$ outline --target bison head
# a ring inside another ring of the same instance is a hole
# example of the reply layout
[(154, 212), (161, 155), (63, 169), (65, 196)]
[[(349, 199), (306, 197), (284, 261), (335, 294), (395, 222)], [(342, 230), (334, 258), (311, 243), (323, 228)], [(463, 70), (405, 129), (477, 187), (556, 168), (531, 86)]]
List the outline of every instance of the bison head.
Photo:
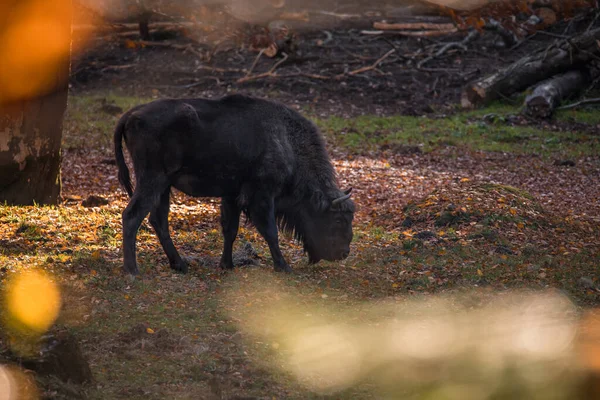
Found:
[(313, 205), (311, 215), (306, 218), (302, 221), (304, 234), (303, 240), (305, 249), (308, 254), (310, 263), (316, 263), (322, 259), (332, 261), (344, 259), (349, 255), (351, 242), (353, 237), (352, 225), (355, 208), (353, 201), (350, 199), (351, 187), (338, 197), (332, 199), (328, 199), (321, 196), (312, 199)]

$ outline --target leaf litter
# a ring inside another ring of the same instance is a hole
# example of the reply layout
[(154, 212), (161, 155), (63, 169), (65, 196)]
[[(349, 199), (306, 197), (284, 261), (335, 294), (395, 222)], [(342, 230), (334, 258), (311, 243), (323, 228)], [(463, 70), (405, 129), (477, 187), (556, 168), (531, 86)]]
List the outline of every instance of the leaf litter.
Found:
[[(217, 199), (195, 199), (173, 191), (170, 225), (174, 243), (191, 262), (189, 276), (174, 275), (148, 223), (139, 232), (138, 247), (142, 277), (131, 283), (121, 273), (121, 213), (128, 200), (118, 185), (115, 166), (109, 162), (111, 155), (107, 149), (82, 148), (65, 150), (63, 162), (63, 205), (56, 207), (0, 207), (0, 279), (19, 269), (40, 267), (55, 275), (61, 283), (64, 301), (60, 324), (72, 327), (80, 338), (98, 383), (91, 389), (93, 398), (141, 397), (150, 398), (215, 395), (230, 396), (243, 395), (303, 398), (306, 392), (294, 379), (269, 366), (273, 358), (260, 359), (264, 353), (277, 354), (280, 344), (262, 342), (238, 330), (220, 295), (233, 279), (244, 282), (253, 267), (272, 273), (269, 249), (252, 227), (242, 225), (236, 246), (239, 264), (249, 264), (227, 275), (216, 268), (222, 247)], [(517, 288), (541, 289), (551, 287), (564, 290), (582, 307), (596, 306), (600, 300), (597, 271), (600, 245), (597, 233), (600, 216), (598, 185), (589, 184), (600, 172), (596, 158), (578, 159), (575, 167), (562, 167), (539, 157), (446, 149), (426, 153), (398, 154), (387, 151), (359, 157), (336, 148), (334, 161), (342, 187), (352, 186), (358, 207), (351, 257), (339, 263), (307, 264), (301, 248), (288, 237), (282, 238), (282, 250), (299, 274), (274, 278), (297, 289), (299, 301), (349, 305), (365, 299), (382, 299), (475, 289), (484, 291)], [(90, 196), (100, 196), (109, 203), (86, 208), (80, 203)], [(248, 297), (243, 305), (262, 300)]]

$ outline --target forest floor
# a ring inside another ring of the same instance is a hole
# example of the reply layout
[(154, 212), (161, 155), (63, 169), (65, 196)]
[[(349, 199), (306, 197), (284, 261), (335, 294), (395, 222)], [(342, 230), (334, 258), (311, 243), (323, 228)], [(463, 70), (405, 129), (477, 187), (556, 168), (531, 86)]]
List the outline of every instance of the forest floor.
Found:
[[(330, 46), (317, 41), (328, 37), (321, 30), (303, 33), (303, 65), (278, 66), (278, 74), (306, 73), (330, 76), (370, 64), (394, 47), (398, 50), (375, 70), (338, 79), (316, 80), (301, 76), (260, 79), (247, 83), (235, 83), (244, 74), (233, 70), (250, 67), (257, 53), (232, 48), (214, 56), (211, 66), (232, 70), (220, 73), (198, 68), (197, 55), (174, 48), (130, 45), (122, 41), (103, 41), (80, 57), (73, 67), (71, 91), (65, 123), (63, 161), (63, 204), (55, 207), (0, 207), (0, 277), (23, 268), (39, 267), (51, 273), (59, 281), (64, 302), (58, 323), (76, 334), (91, 365), (95, 383), (83, 386), (44, 382), (45, 396), (58, 398), (137, 399), (188, 398), (192, 399), (367, 398), (373, 396), (371, 381), (332, 395), (318, 394), (300, 381), (283, 362), (286, 350), (282, 342), (244, 328), (245, 314), (259, 315), (280, 300), (280, 292), (261, 298), (252, 293), (257, 278), (294, 295), (294, 304), (315, 313), (355, 311), (353, 324), (370, 319), (364, 304), (431, 298), (452, 293), (470, 293), (468, 310), (489, 304), (495, 293), (516, 289), (560, 291), (572, 302), (578, 315), (600, 305), (600, 201), (600, 115), (593, 110), (560, 111), (552, 121), (533, 121), (519, 114), (518, 99), (467, 113), (457, 108), (462, 84), (550, 41), (531, 40), (515, 51), (481, 49), (448, 55), (432, 61), (429, 72), (404, 67), (405, 57), (434, 42), (407, 38), (364, 38), (352, 27), (331, 31), (334, 42)], [(132, 282), (122, 274), (121, 213), (128, 201), (125, 192), (119, 188), (112, 150), (112, 131), (121, 112), (134, 105), (167, 96), (215, 96), (235, 91), (269, 97), (288, 103), (315, 121), (325, 136), (342, 187), (352, 187), (357, 207), (351, 256), (343, 261), (308, 264), (300, 246), (284, 235), (281, 250), (298, 274), (286, 277), (272, 272), (270, 254), (263, 240), (250, 225), (242, 227), (236, 243), (237, 261), (245, 265), (228, 274), (217, 269), (222, 243), (217, 199), (194, 199), (174, 192), (169, 221), (175, 244), (190, 260), (189, 275), (172, 274), (160, 245), (148, 224), (138, 232), (139, 278)], [(410, 398), (462, 398), (434, 396), (447, 382), (441, 379), (420, 387)], [(107, 202), (86, 208), (81, 203), (93, 194)], [(256, 73), (270, 68), (275, 61), (261, 58)], [(505, 398), (535, 398), (521, 392)]]

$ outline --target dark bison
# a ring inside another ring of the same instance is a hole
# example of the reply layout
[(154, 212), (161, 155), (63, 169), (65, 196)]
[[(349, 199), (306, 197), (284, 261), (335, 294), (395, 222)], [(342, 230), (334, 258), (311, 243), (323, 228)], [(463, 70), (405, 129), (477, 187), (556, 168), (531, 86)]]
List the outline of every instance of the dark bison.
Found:
[[(292, 272), (279, 249), (277, 226), (292, 233), (302, 242), (311, 262), (343, 259), (348, 256), (355, 206), (350, 197), (350, 189), (343, 191), (338, 188), (334, 171), (318, 129), (312, 123), (290, 108), (271, 101), (240, 95), (231, 95), (217, 100), (199, 99), (163, 99), (133, 108), (122, 116), (115, 130), (114, 141), (119, 180), (131, 198), (123, 214), (123, 239), (124, 269), (131, 274), (137, 274), (135, 241), (138, 229), (147, 214), (174, 271), (187, 272), (187, 266), (175, 248), (169, 233), (168, 218), (171, 187), (195, 197), (221, 197), (221, 221), (224, 239), (224, 245), (220, 267), (233, 269), (232, 247), (238, 231), (240, 212), (244, 212), (268, 243), (276, 271)], [(132, 159), (136, 182), (134, 191), (123, 155), (123, 139)]]

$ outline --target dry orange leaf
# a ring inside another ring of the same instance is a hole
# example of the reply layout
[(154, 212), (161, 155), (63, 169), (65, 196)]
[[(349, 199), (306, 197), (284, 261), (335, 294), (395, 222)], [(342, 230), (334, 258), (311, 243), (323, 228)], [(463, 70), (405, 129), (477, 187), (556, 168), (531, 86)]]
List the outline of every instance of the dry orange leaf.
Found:
[(125, 42), (125, 47), (129, 49), (135, 49), (137, 46), (136, 42), (132, 40), (128, 39), (126, 39)]

